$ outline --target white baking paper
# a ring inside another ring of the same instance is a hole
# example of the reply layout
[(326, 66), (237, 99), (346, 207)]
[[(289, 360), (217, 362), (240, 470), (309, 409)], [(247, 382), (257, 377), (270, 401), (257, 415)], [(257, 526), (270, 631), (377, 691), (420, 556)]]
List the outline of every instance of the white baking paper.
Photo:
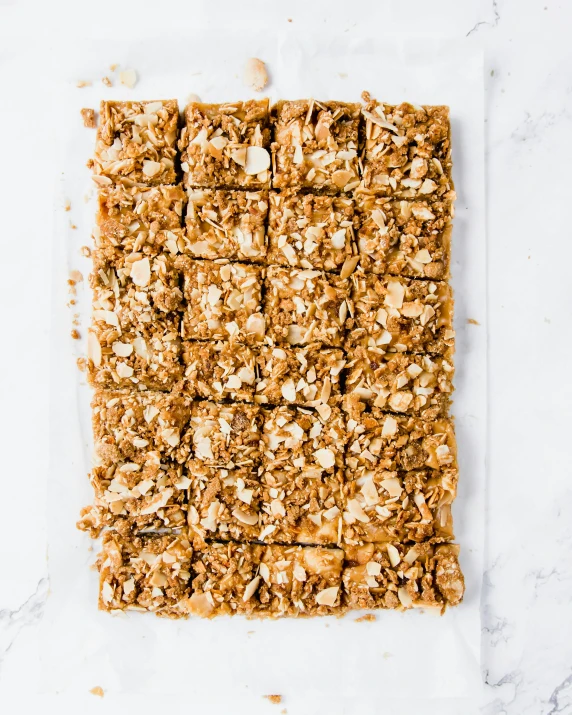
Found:
[[(55, 49), (48, 61), (53, 64), (54, 106), (60, 124), (57, 175), (58, 206), (53, 241), (53, 324), (51, 344), (51, 448), (49, 490), (49, 554), (50, 594), (43, 626), (42, 646), (46, 689), (59, 692), (86, 691), (98, 684), (108, 693), (160, 694), (165, 705), (183, 694), (191, 712), (206, 707), (209, 713), (269, 712), (262, 694), (282, 694), (289, 713), (386, 713), (432, 712), (431, 703), (442, 713), (471, 713), (480, 684), (480, 589), (482, 576), (486, 438), (486, 326), (467, 325), (468, 317), (484, 322), (486, 311), (486, 265), (482, 61), (481, 55), (443, 41), (427, 43), (417, 38), (302, 37), (293, 33), (285, 36), (260, 36), (238, 43), (202, 36), (128, 44), (89, 41)], [(90, 245), (95, 212), (94, 187), (85, 163), (93, 151), (95, 132), (81, 126), (80, 107), (98, 107), (100, 99), (153, 99), (177, 97), (182, 108), (191, 92), (205, 101), (224, 101), (254, 96), (242, 83), (242, 68), (249, 55), (265, 60), (272, 80), (267, 93), (273, 99), (310, 97), (357, 101), (363, 89), (386, 101), (451, 105), (455, 182), (458, 196), (453, 241), (453, 284), (456, 296), (457, 366), (454, 411), (459, 448), (460, 484), (453, 514), (467, 588), (464, 604), (441, 617), (421, 612), (377, 612), (375, 622), (356, 622), (357, 612), (345, 617), (254, 622), (240, 617), (174, 622), (139, 613), (114, 617), (97, 611), (97, 575), (91, 567), (99, 546), (74, 528), (80, 510), (92, 497), (87, 477), (91, 453), (89, 390), (75, 360), (84, 355), (90, 298), (85, 282), (78, 287), (77, 304), (70, 307), (67, 280), (73, 269), (87, 277), (91, 262), (80, 254), (81, 245)], [(109, 70), (110, 63), (137, 69), (138, 84), (130, 91)], [(71, 340), (72, 316), (79, 313), (81, 341)], [(103, 75), (112, 75), (115, 86), (109, 90), (100, 83)], [(78, 80), (92, 80), (92, 87), (75, 88)], [(65, 200), (71, 201), (71, 211), (64, 211)]]

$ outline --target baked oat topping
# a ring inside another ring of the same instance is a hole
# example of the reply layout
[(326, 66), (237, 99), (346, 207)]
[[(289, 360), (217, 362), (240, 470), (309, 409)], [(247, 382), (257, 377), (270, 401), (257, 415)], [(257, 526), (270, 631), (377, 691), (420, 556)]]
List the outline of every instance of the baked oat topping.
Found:
[(95, 110), (91, 108), (82, 108), (80, 111), (82, 117), (83, 123), (86, 128), (95, 128), (96, 126), (95, 114)]
[(248, 346), (221, 341), (197, 342), (184, 342), (182, 356), (184, 366), (184, 391), (194, 399), (210, 400), (216, 402), (227, 400), (239, 402), (254, 402), (256, 385), (256, 355)]

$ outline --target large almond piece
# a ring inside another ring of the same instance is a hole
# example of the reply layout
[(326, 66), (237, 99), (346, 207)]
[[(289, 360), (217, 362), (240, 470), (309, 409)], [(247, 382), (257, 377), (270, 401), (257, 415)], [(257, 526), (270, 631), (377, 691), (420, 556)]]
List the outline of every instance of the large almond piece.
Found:
[(131, 269), (131, 278), (136, 285), (141, 287), (149, 284), (151, 273), (149, 258), (145, 256), (143, 259), (133, 262)]
[(245, 173), (249, 175), (255, 175), (267, 170), (270, 166), (270, 155), (268, 151), (262, 147), (250, 146), (246, 148), (246, 158)]

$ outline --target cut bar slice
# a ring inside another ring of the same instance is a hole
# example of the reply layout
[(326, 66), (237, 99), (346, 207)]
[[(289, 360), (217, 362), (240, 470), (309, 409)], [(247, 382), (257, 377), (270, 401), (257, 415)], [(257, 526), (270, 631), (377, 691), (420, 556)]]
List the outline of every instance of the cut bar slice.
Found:
[(352, 417), (364, 410), (365, 405), (377, 407), (384, 410), (421, 416), (425, 419), (433, 419), (447, 414), (453, 387), (452, 382), (454, 371), (451, 353), (444, 356), (415, 355), (402, 353), (385, 353), (382, 348), (370, 348), (357, 346), (348, 360), (345, 384), (344, 408)]
[(268, 211), (268, 195), (266, 191), (238, 191), (203, 189), (189, 189), (186, 219), (186, 243), (188, 252), (192, 257), (206, 259), (226, 258), (232, 260), (245, 260), (255, 262), (261, 262), (266, 254), (265, 222)]
[(126, 610), (151, 611), (161, 616), (182, 617), (187, 614), (186, 604), (190, 593), (189, 586), (192, 549), (186, 535), (166, 535), (150, 534), (124, 537), (115, 532), (108, 532), (104, 535), (102, 552), (98, 555), (99, 583), (99, 608), (106, 611)]
[(405, 201), (394, 201), (387, 198), (358, 193), (356, 201), (356, 210), (359, 221), (358, 242), (361, 266), (366, 272), (398, 274), (412, 277), (445, 280), (449, 274), (453, 207), (451, 199)]
[(362, 112), (365, 118), (365, 132), (362, 155), (363, 167), (363, 187), (378, 194), (406, 199), (433, 199), (449, 194), (453, 190), (449, 112), (449, 108), (445, 106), (419, 106), (405, 103), (395, 106), (377, 102), (364, 93), (366, 104)]
[(256, 355), (249, 347), (236, 343), (222, 342), (196, 342), (190, 341), (184, 343), (182, 356), (185, 367), (184, 380), (184, 391), (194, 399), (203, 399), (215, 401), (230, 400), (241, 402), (252, 402), (254, 398), (256, 377)]
[(100, 111), (100, 122), (97, 134), (94, 169), (94, 180), (101, 186), (124, 182), (129, 185), (136, 183), (150, 185), (171, 184), (176, 182), (175, 166), (177, 133), (179, 114), (177, 100), (162, 100), (146, 102), (124, 102), (102, 101)]
[(328, 415), (327, 405), (333, 405), (338, 402), (340, 394), (340, 374), (347, 362), (343, 352), (337, 349), (321, 349), (320, 343), (313, 343), (303, 348), (278, 347), (264, 346), (260, 348), (257, 358), (259, 379), (256, 385), (255, 403), (272, 405), (291, 404), (316, 407), (321, 414)]
[(453, 424), (451, 419), (427, 420), (405, 415), (394, 415), (381, 412), (378, 408), (373, 408), (371, 412), (363, 412), (357, 419), (351, 418), (347, 419), (348, 443), (345, 461), (353, 479), (358, 479), (373, 469), (400, 470), (407, 471), (426, 468), (439, 469), (444, 467), (456, 468), (456, 447)]
[(268, 263), (305, 268), (315, 268), (331, 271), (339, 270), (347, 258), (354, 254), (354, 202), (350, 197), (307, 194), (303, 195), (289, 191), (281, 193), (271, 192), (270, 197)]
[(349, 293), (349, 283), (346, 279), (317, 270), (305, 269), (293, 269), (276, 266), (269, 266), (265, 282), (265, 313), (268, 320), (268, 335), (275, 344), (302, 345), (316, 341), (329, 346), (340, 347), (344, 337), (344, 327), (348, 313)]
[(134, 387), (140, 383), (151, 389), (170, 389), (182, 376), (179, 335), (180, 325), (178, 309), (182, 299), (178, 273), (173, 267), (172, 260), (164, 254), (151, 257), (136, 253), (122, 255), (116, 264), (109, 264), (99, 252), (94, 253), (94, 273), (89, 277), (93, 292), (93, 320), (88, 336), (88, 379), (95, 387)]
[(403, 610), (413, 607), (437, 608), (442, 611), (448, 606), (458, 605), (463, 598), (465, 587), (464, 578), (458, 562), (459, 547), (452, 544), (433, 546), (426, 544), (409, 545), (385, 543), (346, 548), (343, 576), (343, 602), (347, 607), (363, 609), (376, 608), (386, 608)]
[(108, 467), (120, 461), (126, 461), (144, 465), (149, 454), (160, 454), (162, 459), (167, 458), (181, 463), (187, 459), (190, 453), (190, 437), (185, 433), (191, 418), (191, 403), (189, 399), (180, 395), (150, 391), (138, 392), (119, 392), (97, 391), (92, 402), (92, 418), (95, 452), (102, 465)]
[(265, 318), (261, 311), (261, 295), (263, 268), (241, 263), (218, 262), (192, 260), (185, 256), (177, 259), (176, 265), (181, 270), (184, 280), (184, 296), (187, 300), (182, 327), (182, 335), (184, 339), (214, 340), (230, 340), (242, 343), (255, 344), (263, 341), (265, 329)]
[(222, 104), (207, 104), (192, 102), (185, 109), (185, 124), (179, 142), (181, 153), (181, 166), (185, 174), (186, 187), (267, 188), (270, 181), (270, 152), (269, 105), (267, 99)]
[(273, 188), (299, 187), (324, 190), (331, 194), (354, 189), (359, 183), (357, 150), (360, 107), (358, 103), (320, 102), (312, 100), (280, 101), (272, 108), (275, 141), (272, 146), (274, 171)]
[(297, 546), (264, 546), (256, 544), (239, 544), (231, 542), (210, 544), (202, 550), (195, 550), (192, 565), (192, 595), (188, 603), (190, 613), (204, 617), (220, 615), (242, 614), (271, 617), (307, 615), (323, 615), (340, 611), (341, 577), (344, 554), (340, 549), (304, 548)]
[(453, 313), (453, 300), (451, 288), (447, 283), (408, 279), (397, 276), (379, 276), (372, 274), (364, 274), (360, 271), (352, 275), (352, 299), (355, 310), (355, 319), (348, 320), (348, 333), (345, 346), (349, 350), (356, 346), (377, 347), (389, 352), (400, 352), (444, 354), (454, 346)]
[[(258, 406), (245, 404), (218, 404), (211, 402), (193, 403), (190, 427), (194, 458), (204, 465), (229, 469), (236, 467), (247, 467), (254, 470), (259, 465), (261, 454), (261, 429), (262, 415)], [(190, 468), (192, 472), (192, 462)]]
[(344, 523), (343, 534), (345, 543), (354, 544), (366, 542), (407, 541), (450, 541), (454, 536), (451, 512), (451, 504), (455, 497), (458, 478), (457, 468), (415, 470), (407, 472), (390, 471), (375, 467), (371, 469), (360, 469), (356, 479), (352, 470), (347, 470), (344, 490), (343, 517)]

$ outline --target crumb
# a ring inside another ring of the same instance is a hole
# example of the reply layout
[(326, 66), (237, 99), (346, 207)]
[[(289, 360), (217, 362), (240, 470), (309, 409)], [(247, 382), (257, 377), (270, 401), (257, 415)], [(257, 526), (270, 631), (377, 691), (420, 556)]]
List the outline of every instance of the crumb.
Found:
[(468, 324), (476, 325), (480, 325), (480, 324), (476, 319), (471, 318), (467, 319), (467, 321)]
[(287, 713), (287, 709), (285, 708), (281, 710), (281, 715), (286, 715)]
[(87, 366), (86, 359), (82, 357), (78, 357), (76, 361), (76, 364), (78, 368), (81, 372), (85, 372)]
[(292, 18), (288, 18), (288, 22), (292, 23), (293, 19), (292, 21)]
[(137, 82), (137, 75), (134, 69), (127, 69), (119, 73), (120, 83), (129, 88), (133, 88)]
[(392, 655), (391, 653), (386, 651), (386, 652), (383, 653), (383, 658), (386, 659), (390, 658)]
[(115, 64), (111, 64), (109, 68), (112, 72), (115, 72), (118, 66), (118, 65), (114, 63)]
[(68, 304), (68, 308), (69, 307), (76, 305), (77, 301), (75, 299), (71, 299)]
[(70, 221), (70, 228), (75, 230), (76, 228), (77, 230), (77, 226), (74, 223)]
[(268, 75), (266, 69), (265, 63), (261, 60), (257, 58), (249, 58), (246, 63), (243, 76), (244, 84), (259, 92), (268, 84)]
[(95, 114), (95, 110), (91, 108), (82, 108), (80, 111), (81, 117), (82, 115), (84, 127), (89, 128), (96, 128)]
[(104, 76), (101, 81), (107, 87), (111, 87), (113, 86), (111, 80), (106, 76)]
[(70, 199), (66, 199), (64, 203), (64, 209), (67, 213), (68, 212), (71, 210), (71, 202), (68, 200)]
[(187, 103), (196, 102), (201, 102), (201, 100), (199, 96), (196, 94), (192, 93), (188, 95), (187, 99)]
[(94, 165), (94, 161), (91, 157), (86, 163), (86, 167), (90, 169), (92, 169)]
[(72, 339), (77, 340), (79, 340), (81, 337), (79, 331), (78, 331), (74, 328), (73, 330), (72, 328), (71, 335)]
[(339, 72), (341, 73), (338, 73), (340, 78), (344, 78), (344, 79), (348, 77), (347, 73)]
[[(70, 280), (73, 281), (73, 285), (80, 283), (83, 281), (83, 277), (82, 273), (78, 270), (73, 269), (75, 270), (70, 271)], [(72, 284), (71, 282), (70, 285)]]
[(88, 246), (82, 246), (80, 250), (80, 252), (84, 257), (89, 258), (91, 257), (91, 248)]
[(495, 72), (493, 68), (490, 72), (490, 76), (493, 77), (494, 77)]
[(268, 699), (271, 703), (276, 704), (280, 704), (282, 701), (282, 696), (277, 694), (274, 694), (270, 695), (265, 695), (264, 698)]
[(76, 86), (79, 88), (81, 88), (91, 86), (91, 81), (85, 81), (81, 80), (77, 82)]
[(375, 614), (371, 614), (369, 613), (355, 619), (355, 622), (372, 622), (376, 620)]
[(89, 692), (99, 697), (104, 697), (104, 692), (103, 688), (99, 686), (94, 686)]

